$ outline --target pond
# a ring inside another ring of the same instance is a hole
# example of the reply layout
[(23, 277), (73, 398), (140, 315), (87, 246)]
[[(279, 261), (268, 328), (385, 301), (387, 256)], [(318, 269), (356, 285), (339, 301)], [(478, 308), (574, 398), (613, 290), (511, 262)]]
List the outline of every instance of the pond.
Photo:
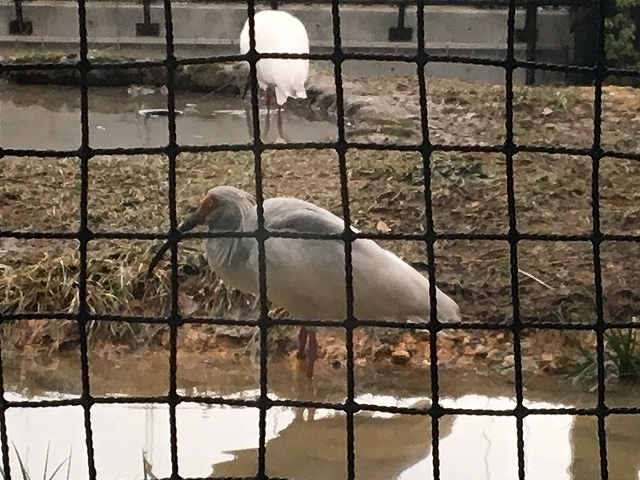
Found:
[[(257, 474), (259, 412), (257, 408), (208, 405), (188, 402), (176, 407), (179, 471), (181, 477), (241, 477)], [(95, 405), (90, 409), (98, 480), (161, 478), (171, 476), (168, 406), (155, 403), (141, 404)], [(313, 480), (336, 480), (346, 478), (346, 424), (344, 415), (332, 411), (276, 407), (268, 409), (266, 423), (266, 471), (269, 476)], [(413, 480), (433, 478), (430, 416), (360, 412), (355, 417), (355, 457), (356, 478), (374, 480)], [(440, 479), (518, 479), (515, 419), (509, 416), (447, 415), (439, 423)], [(6, 413), (8, 434), (32, 478), (42, 478), (49, 448), (48, 474), (69, 457), (55, 478), (85, 479), (88, 473), (83, 411), (79, 406), (37, 408), (10, 407)], [(524, 419), (525, 470), (527, 479), (582, 480), (600, 478), (596, 421), (592, 418), (563, 415), (530, 415)], [(31, 400), (73, 398), (81, 391), (78, 358), (37, 359), (15, 356), (5, 361), (7, 400)], [(167, 356), (140, 355), (109, 360), (91, 356), (90, 370), (93, 395), (150, 396), (167, 394)], [(201, 395), (231, 399), (252, 399), (258, 396), (256, 367), (239, 361), (218, 362), (205, 358), (179, 358), (178, 377), (179, 393), (186, 396)], [(481, 378), (442, 371), (442, 406), (476, 409), (509, 409), (514, 407), (513, 385), (503, 379)], [(369, 404), (409, 407), (429, 405), (427, 376), (368, 372), (369, 381), (358, 387), (357, 401)], [(639, 479), (640, 465), (640, 418), (620, 414), (606, 419), (610, 480)], [(310, 385), (292, 376), (289, 363), (273, 363), (269, 370), (269, 396), (274, 399), (290, 398), (332, 402), (344, 401), (344, 370), (335, 370), (331, 378), (318, 378)], [(526, 406), (533, 408), (593, 407), (594, 395), (565, 384), (544, 382), (526, 389)], [(12, 446), (11, 467), (15, 479), (21, 470)], [(627, 398), (637, 398), (637, 392), (627, 393)], [(147, 463), (147, 477), (143, 465), (143, 457)]]
[[(0, 93), (0, 144), (4, 148), (69, 150), (78, 148), (81, 142), (80, 109), (80, 90), (76, 87), (48, 86), (20, 86), (3, 84)], [(89, 88), (89, 140), (91, 148), (140, 147), (164, 147), (169, 141), (167, 117), (144, 114), (151, 109), (167, 109), (167, 96), (161, 90), (137, 87), (123, 88)], [(182, 145), (246, 144), (251, 141), (247, 119), (247, 105), (242, 99), (203, 93), (177, 93), (175, 108), (183, 113), (176, 118), (177, 142)], [(308, 107), (296, 106), (290, 100), (283, 108), (283, 130), (286, 140), (293, 142), (314, 142), (335, 140), (337, 133), (335, 122)], [(277, 139), (276, 116), (272, 111), (270, 128), (265, 141), (273, 142)], [(265, 129), (266, 109), (261, 100), (261, 128)]]

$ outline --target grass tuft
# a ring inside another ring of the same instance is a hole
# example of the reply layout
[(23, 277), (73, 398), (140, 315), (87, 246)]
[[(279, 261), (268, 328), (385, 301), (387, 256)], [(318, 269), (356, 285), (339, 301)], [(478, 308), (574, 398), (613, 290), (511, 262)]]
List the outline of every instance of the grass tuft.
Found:
[[(604, 356), (605, 382), (616, 380), (623, 382), (640, 382), (640, 337), (636, 329), (611, 329), (606, 331), (604, 335), (605, 343)], [(580, 354), (569, 374), (574, 378), (574, 382), (589, 386), (593, 390), (598, 389), (597, 380), (598, 364), (595, 349), (595, 337), (591, 344), (575, 343)]]
[[(67, 464), (67, 473), (66, 480), (69, 480), (70, 473), (71, 453), (70, 450), (69, 456), (60, 463), (53, 471), (50, 475), (47, 475), (49, 463), (50, 443), (48, 443), (44, 461), (43, 476), (43, 480), (54, 480), (57, 475), (65, 464)], [(22, 480), (31, 480), (31, 476), (14, 442), (12, 443), (19, 466)], [(3, 480), (5, 480), (5, 476), (4, 469), (0, 469), (0, 473), (2, 476)]]

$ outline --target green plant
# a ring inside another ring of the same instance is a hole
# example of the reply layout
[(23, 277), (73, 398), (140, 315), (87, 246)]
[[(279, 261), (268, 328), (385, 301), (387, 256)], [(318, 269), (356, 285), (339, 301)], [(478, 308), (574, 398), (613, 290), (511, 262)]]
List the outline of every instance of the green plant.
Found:
[(638, 343), (639, 338), (635, 329), (628, 329), (620, 330), (608, 330), (605, 336), (607, 345), (611, 350), (609, 356), (614, 363), (617, 369), (619, 378), (635, 381), (640, 380), (640, 349)]
[[(72, 453), (71, 449), (68, 457), (61, 462), (48, 477), (47, 474), (48, 466), (49, 462), (50, 444), (48, 444), (45, 456), (44, 467), (43, 480), (53, 480), (65, 464), (67, 464), (67, 471), (66, 480), (69, 480), (70, 474), (70, 468)], [(14, 443), (12, 442), (13, 447), (20, 467), (22, 480), (31, 480), (31, 476), (28, 471), (18, 450)], [(0, 469), (0, 474), (3, 480), (5, 480), (5, 474), (4, 469)]]
[[(605, 332), (604, 336), (605, 344), (604, 354), (605, 382), (615, 378), (623, 381), (634, 382), (640, 381), (640, 337), (636, 329), (612, 329)], [(576, 381), (581, 381), (591, 383), (597, 379), (597, 359), (594, 349), (585, 348), (580, 342), (575, 342), (582, 358), (575, 366), (572, 372)], [(598, 387), (594, 386), (592, 390)]]
[(615, 0), (615, 13), (605, 19), (605, 48), (607, 58), (612, 65), (621, 68), (635, 68), (640, 66), (640, 53), (636, 47), (636, 34), (636, 24), (633, 13), (640, 5), (640, 0)]

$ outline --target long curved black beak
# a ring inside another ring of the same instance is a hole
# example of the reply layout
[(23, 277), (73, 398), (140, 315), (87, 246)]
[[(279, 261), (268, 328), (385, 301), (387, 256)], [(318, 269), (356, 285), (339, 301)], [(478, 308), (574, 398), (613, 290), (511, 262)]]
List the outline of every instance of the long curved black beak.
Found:
[[(199, 211), (196, 211), (192, 214), (184, 221), (178, 226), (178, 231), (181, 233), (185, 233), (193, 229), (198, 226), (201, 222), (200, 220)], [(166, 252), (171, 246), (171, 240), (167, 240), (161, 247), (157, 252), (153, 258), (148, 268), (147, 273), (147, 277), (151, 276), (155, 268), (162, 258)]]

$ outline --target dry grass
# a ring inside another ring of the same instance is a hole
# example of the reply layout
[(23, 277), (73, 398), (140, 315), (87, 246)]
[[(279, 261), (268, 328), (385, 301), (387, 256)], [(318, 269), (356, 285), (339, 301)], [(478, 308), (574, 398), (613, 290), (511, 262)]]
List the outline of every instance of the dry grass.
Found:
[[(92, 158), (89, 173), (89, 227), (94, 231), (165, 232), (168, 227), (167, 186), (167, 159), (160, 156)], [(591, 231), (591, 159), (564, 155), (518, 154), (514, 160), (518, 228), (520, 232), (583, 233)], [(437, 153), (432, 156), (432, 196), (436, 230), (471, 232), (507, 232), (505, 159), (499, 154)], [(349, 151), (347, 157), (352, 216), (358, 229), (374, 232), (380, 219), (395, 232), (422, 232), (425, 224), (422, 159), (415, 153)], [(75, 159), (3, 159), (0, 174), (0, 216), (2, 229), (33, 231), (76, 231), (79, 220), (79, 165)], [(520, 275), (521, 313), (528, 318), (589, 322), (594, 320), (593, 260), (590, 244), (522, 242), (519, 246), (519, 267), (528, 274)], [(0, 245), (0, 311), (42, 312), (73, 311), (77, 306), (78, 244), (73, 241), (4, 241)], [(466, 320), (503, 321), (511, 316), (509, 249), (505, 242), (441, 241), (436, 245), (438, 285), (458, 300)], [(139, 296), (133, 286), (158, 246), (152, 241), (99, 241), (88, 244), (88, 304), (92, 312), (156, 315), (166, 313), (169, 284), (166, 262)], [(475, 85), (446, 80), (429, 80), (430, 140), (437, 143), (494, 144), (504, 141), (504, 92), (501, 86)], [(592, 88), (516, 87), (513, 130), (518, 144), (579, 146), (588, 148), (592, 142)], [(355, 128), (348, 135), (350, 139), (407, 142), (420, 139), (417, 81), (409, 78), (346, 82), (347, 101), (360, 107)], [(265, 196), (286, 195), (307, 199), (340, 215), (338, 162), (332, 152), (304, 151), (267, 151), (263, 156)], [(180, 243), (182, 309), (197, 315), (244, 317), (257, 315), (254, 300), (226, 289), (204, 263), (199, 242)], [(215, 185), (230, 184), (252, 191), (254, 187), (252, 154), (243, 153), (181, 154), (177, 161), (178, 216), (184, 217), (206, 190)], [(640, 234), (639, 194), (640, 163), (604, 158), (600, 172), (602, 229), (606, 232)], [(608, 320), (627, 320), (638, 313), (637, 273), (640, 269), (640, 247), (629, 242), (603, 244), (602, 257)], [(603, 101), (603, 147), (611, 149), (638, 150), (640, 93), (628, 88), (607, 87)], [(120, 324), (95, 326), (92, 334), (134, 346), (146, 341), (162, 346), (167, 340), (163, 327), (139, 329)], [(11, 333), (15, 346), (40, 343), (54, 350), (76, 335), (70, 323), (61, 332), (49, 327)], [(383, 242), (411, 262), (425, 262), (424, 245), (419, 242)], [(216, 342), (203, 340), (213, 329), (194, 327), (193, 342), (185, 341), (185, 348), (208, 349)], [(319, 75), (314, 81), (317, 89), (327, 89), (331, 82)]]

